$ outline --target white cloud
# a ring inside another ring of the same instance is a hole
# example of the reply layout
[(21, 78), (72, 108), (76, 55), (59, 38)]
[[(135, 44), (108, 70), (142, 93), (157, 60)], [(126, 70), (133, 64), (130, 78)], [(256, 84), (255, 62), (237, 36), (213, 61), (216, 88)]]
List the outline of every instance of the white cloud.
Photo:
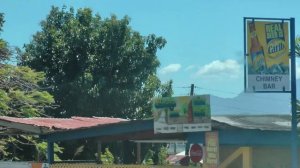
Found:
[(160, 71), (161, 74), (167, 74), (176, 72), (180, 70), (181, 69), (181, 65), (179, 64), (170, 64), (167, 66), (162, 68)]
[(188, 66), (183, 70), (188, 71), (189, 71), (195, 68), (195, 65), (190, 65)]
[(235, 60), (229, 59), (224, 61), (216, 60), (210, 63), (205, 65), (199, 69), (196, 73), (196, 76), (199, 77), (206, 77), (229, 78), (238, 78), (242, 73), (242, 66)]

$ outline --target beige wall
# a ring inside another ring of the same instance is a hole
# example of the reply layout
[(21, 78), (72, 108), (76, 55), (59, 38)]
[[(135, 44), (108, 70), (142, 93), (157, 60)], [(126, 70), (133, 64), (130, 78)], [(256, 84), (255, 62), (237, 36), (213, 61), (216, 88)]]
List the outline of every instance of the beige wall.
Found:
[[(291, 158), (291, 156), (289, 147), (252, 147), (252, 164), (253, 168), (290, 168)], [(220, 160), (221, 162), (225, 160), (228, 156), (236, 150), (238, 149), (238, 147), (228, 146), (221, 146), (220, 151)], [(241, 168), (242, 166), (242, 157), (240, 156), (227, 168)], [(299, 160), (300, 162), (300, 158), (299, 156)]]

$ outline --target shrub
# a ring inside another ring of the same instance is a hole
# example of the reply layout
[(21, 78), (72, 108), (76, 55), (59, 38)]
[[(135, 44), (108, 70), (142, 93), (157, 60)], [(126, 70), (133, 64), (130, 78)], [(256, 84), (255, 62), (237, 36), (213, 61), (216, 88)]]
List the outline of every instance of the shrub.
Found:
[(108, 148), (105, 148), (105, 150), (104, 154), (101, 154), (101, 158), (102, 164), (106, 165), (110, 165), (114, 163), (114, 157), (112, 153), (110, 152)]

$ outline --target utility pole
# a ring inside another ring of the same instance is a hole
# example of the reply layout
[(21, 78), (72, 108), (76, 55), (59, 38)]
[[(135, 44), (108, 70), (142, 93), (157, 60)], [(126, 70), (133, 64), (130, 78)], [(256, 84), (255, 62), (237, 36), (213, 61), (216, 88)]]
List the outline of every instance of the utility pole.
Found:
[(292, 108), (291, 131), (291, 146), (292, 164), (292, 168), (298, 168), (298, 140), (297, 123), (298, 125), (297, 118), (297, 95), (296, 88), (297, 90), (296, 83), (296, 70), (295, 51), (295, 20), (296, 19), (292, 18), (290, 20), (290, 33), (291, 39), (290, 37), (291, 43), (290, 41), (291, 45), (291, 102)]
[[(188, 156), (189, 154), (189, 149), (190, 143), (188, 143), (186, 144), (185, 155)], [(190, 96), (193, 96), (194, 94), (194, 86), (195, 88), (194, 84), (191, 84)]]
[(191, 84), (191, 87), (190, 96), (193, 96), (194, 94), (194, 84)]

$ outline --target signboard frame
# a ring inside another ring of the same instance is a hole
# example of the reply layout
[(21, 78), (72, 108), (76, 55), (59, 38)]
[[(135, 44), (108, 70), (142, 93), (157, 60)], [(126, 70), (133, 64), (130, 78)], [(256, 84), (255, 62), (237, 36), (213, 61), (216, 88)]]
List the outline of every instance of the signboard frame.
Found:
[[(249, 51), (250, 49), (249, 38), (250, 34), (249, 25), (250, 22), (262, 24), (282, 24), (283, 33), (285, 40), (284, 38), (285, 46), (285, 52), (286, 52), (284, 56), (286, 60), (285, 61), (286, 63), (289, 59), (289, 51), (291, 47), (290, 42), (291, 39), (290, 34), (291, 34), (290, 29), (290, 19), (280, 18), (263, 18), (245, 17), (244, 20), (244, 92), (267, 93), (291, 93), (291, 76), (290, 74), (291, 64), (288, 64), (288, 71), (284, 75), (280, 75), (276, 73), (272, 74), (270, 73), (267, 75), (249, 75), (250, 70), (249, 69), (251, 65), (250, 61), (251, 55)], [(281, 82), (276, 82), (279, 84), (285, 85), (279, 89), (274, 83), (268, 82), (261, 84), (255, 85), (254, 79), (255, 81), (257, 76), (267, 77), (271, 77), (275, 76), (281, 80), (284, 80)], [(269, 64), (271, 59), (268, 59), (269, 55), (266, 51), (267, 45), (266, 47), (267, 40), (266, 33), (260, 33), (254, 32), (255, 35), (259, 36), (258, 42), (260, 39), (264, 44), (262, 46), (265, 60), (264, 61)], [(254, 86), (249, 86), (249, 82), (254, 83)], [(263, 84), (267, 86), (265, 90)], [(270, 43), (277, 40), (276, 38)], [(256, 88), (255, 86), (260, 86)], [(264, 35), (264, 37), (261, 36)], [(279, 64), (274, 64), (277, 65)]]
[(210, 95), (197, 95), (195, 96), (191, 96), (169, 97), (162, 97), (153, 99), (152, 108), (153, 115), (154, 119), (154, 133), (173, 133), (188, 132), (192, 132), (211, 131), (211, 114), (210, 99)]
[(295, 41), (296, 37), (295, 32), (295, 18), (263, 18), (245, 17), (244, 20), (244, 54), (245, 58), (244, 71), (244, 89), (246, 93), (247, 91), (247, 71), (246, 73), (247, 66), (246, 62), (248, 54), (247, 55), (246, 30), (246, 24), (247, 20), (253, 20), (251, 21), (258, 20), (283, 22), (287, 22), (289, 25), (289, 33), (290, 47), (289, 45), (290, 52), (289, 57), (290, 55), (290, 90), (274, 91), (254, 91), (257, 93), (290, 93), (291, 95), (291, 111), (292, 115), (291, 122), (291, 160), (292, 164), (291, 167), (293, 168), (297, 168), (298, 166), (298, 136), (297, 127), (298, 123), (297, 114), (297, 102), (296, 71), (296, 62), (295, 55), (296, 57), (295, 50), (296, 46)]

